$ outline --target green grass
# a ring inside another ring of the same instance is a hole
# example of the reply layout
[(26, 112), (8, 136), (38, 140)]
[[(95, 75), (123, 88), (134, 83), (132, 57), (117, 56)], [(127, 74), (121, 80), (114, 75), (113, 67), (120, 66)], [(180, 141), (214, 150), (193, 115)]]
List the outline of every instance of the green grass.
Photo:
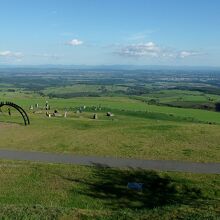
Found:
[[(67, 153), (79, 155), (92, 155), (146, 159), (158, 159), (205, 162), (220, 162), (220, 113), (202, 110), (185, 108), (178, 108), (145, 104), (144, 99), (158, 98), (162, 101), (176, 101), (181, 96), (183, 102), (202, 102), (210, 96), (199, 92), (181, 91), (164, 91), (147, 96), (138, 97), (143, 100), (137, 100), (132, 97), (100, 97), (63, 99), (42, 97), (37, 93), (16, 89), (16, 92), (8, 92), (9, 85), (5, 85), (0, 94), (1, 100), (15, 102), (26, 109), (31, 119), (31, 125), (26, 127), (22, 125), (22, 118), (16, 111), (12, 110), (12, 117), (7, 116), (7, 107), (2, 108), (4, 113), (0, 115), (0, 149), (7, 149)], [(15, 162), (0, 160), (0, 219), (121, 219), (220, 219), (220, 213), (220, 175), (199, 175), (187, 173), (157, 172), (138, 170), (114, 169), (99, 167), (94, 167), (31, 163), (27, 162)], [(29, 106), (38, 103), (42, 109), (47, 99), (51, 107), (51, 112), (56, 109), (63, 114), (67, 109), (68, 113), (67, 118), (47, 118), (44, 111), (35, 113), (29, 110)], [(59, 88), (49, 88), (44, 93), (65, 93), (80, 92), (86, 90), (95, 92), (99, 91), (97, 86), (78, 85)], [(141, 193), (127, 189), (127, 182), (143, 182), (145, 187)], [(76, 107), (87, 105), (86, 111), (80, 114), (75, 113)], [(121, 87), (115, 86), (105, 86), (112, 93)], [(108, 110), (116, 115), (111, 119), (105, 115)], [(91, 120), (93, 113), (98, 113), (98, 120)], [(95, 111), (93, 106), (102, 106), (102, 111)], [(212, 96), (213, 99), (218, 100), (218, 96)]]
[(94, 92), (102, 94), (102, 89), (103, 89), (107, 92), (114, 92), (120, 90), (126, 91), (127, 87), (115, 85), (110, 85), (112, 86), (106, 85), (105, 86), (99, 85), (90, 85), (80, 84), (76, 84), (71, 86), (57, 87), (51, 87), (46, 89), (42, 91), (45, 95), (54, 94), (63, 94), (74, 93), (89, 92), (94, 93)]
[[(40, 114), (30, 114), (31, 122), (31, 126), (25, 127), (15, 122), (22, 122), (22, 118), (14, 112), (11, 119), (7, 115), (1, 116), (3, 122), (0, 126), (1, 137), (0, 148), (39, 151), (67, 153), (82, 155), (94, 155), (120, 157), (150, 159), (160, 159), (181, 160), (207, 162), (219, 162), (220, 138), (219, 139), (220, 125), (213, 125), (201, 123), (191, 122), (185, 119), (158, 113), (150, 113), (127, 111), (115, 111), (115, 117), (111, 118), (107, 117), (104, 112), (98, 112), (98, 120), (91, 119), (93, 112), (86, 112), (79, 114), (73, 112), (68, 114), (68, 118), (47, 118), (44, 113)], [(6, 123), (7, 120), (14, 121), (14, 123)]]
[[(220, 130), (220, 113), (194, 109), (184, 109), (151, 105), (125, 97), (101, 97), (97, 98), (53, 99), (48, 99), (52, 109), (57, 109), (64, 113), (64, 109), (68, 109), (68, 118), (47, 118), (44, 111), (40, 114), (34, 114), (28, 111), (31, 121), (31, 126), (25, 127), (16, 123), (22, 123), (22, 118), (14, 111), (12, 111), (12, 117), (7, 117), (7, 108), (3, 109), (5, 113), (0, 115), (0, 126), (1, 137), (0, 148), (52, 152), (69, 153), (83, 155), (94, 155), (120, 157), (150, 159), (160, 159), (181, 160), (205, 162), (219, 162)], [(7, 98), (2, 99), (16, 102), (26, 109), (31, 105), (38, 103), (43, 107), (47, 99), (35, 94), (27, 93), (29, 94), (20, 93), (11, 99), (10, 92)], [(78, 114), (74, 113), (74, 107), (83, 106), (96, 106), (100, 105), (110, 109), (115, 115), (114, 119), (104, 116), (108, 109), (98, 112), (98, 120), (91, 120), (94, 110)]]
[(156, 100), (158, 104), (159, 103), (163, 105), (179, 106), (183, 108), (193, 108), (200, 109), (204, 106), (209, 106), (214, 112), (215, 108), (215, 103), (220, 101), (220, 97), (219, 95), (215, 95), (202, 92), (195, 91), (179, 90), (160, 90), (158, 91), (149, 93), (137, 98), (141, 99), (145, 101), (149, 101), (152, 99)]
[[(41, 164), (24, 162), (20, 162), (0, 161), (0, 218), (7, 217), (11, 219), (127, 219), (217, 219), (220, 215), (219, 211), (220, 203), (219, 197), (220, 187), (220, 175), (199, 175), (187, 173), (160, 173), (151, 171), (137, 170), (115, 169), (96, 167), (88, 167), (64, 165)], [(143, 191), (139, 192), (127, 189), (127, 182), (139, 182), (144, 183)]]
[(6, 100), (14, 101), (15, 102), (26, 108), (29, 108), (29, 106), (38, 103), (42, 106), (44, 106), (46, 100), (49, 100), (51, 107), (60, 109), (69, 108), (86, 105), (87, 106), (96, 106), (100, 105), (107, 108), (122, 110), (122, 109), (126, 110), (139, 111), (146, 111), (158, 113), (170, 114), (174, 114), (175, 116), (186, 117), (192, 117), (196, 120), (207, 122), (213, 122), (220, 123), (220, 113), (216, 112), (212, 112), (204, 110), (179, 108), (162, 106), (150, 105), (138, 100), (131, 99), (128, 97), (87, 97), (67, 99), (59, 99), (57, 98), (51, 99), (44, 97), (38, 96), (37, 94), (27, 93), (28, 94), (20, 93), (16, 94), (12, 93), (7, 93), (2, 99), (3, 101)]

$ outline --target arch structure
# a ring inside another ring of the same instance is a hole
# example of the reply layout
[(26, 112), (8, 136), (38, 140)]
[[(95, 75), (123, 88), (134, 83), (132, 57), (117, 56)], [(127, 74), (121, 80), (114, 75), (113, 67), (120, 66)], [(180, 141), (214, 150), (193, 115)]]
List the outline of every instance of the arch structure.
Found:
[(12, 107), (18, 111), (21, 115), (24, 121), (25, 126), (30, 124), (30, 121), (28, 116), (24, 109), (16, 104), (12, 103), (13, 102), (9, 102), (5, 101), (7, 102), (0, 102), (0, 108), (4, 106), (7, 106)]

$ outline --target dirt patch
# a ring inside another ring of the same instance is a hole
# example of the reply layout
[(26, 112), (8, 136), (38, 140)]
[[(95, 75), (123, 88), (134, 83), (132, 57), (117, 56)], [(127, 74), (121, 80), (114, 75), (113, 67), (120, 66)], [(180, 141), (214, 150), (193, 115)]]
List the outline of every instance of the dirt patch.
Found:
[(12, 128), (17, 127), (20, 125), (13, 123), (6, 123), (0, 122), (0, 129), (6, 129), (4, 128), (8, 129), (6, 128)]

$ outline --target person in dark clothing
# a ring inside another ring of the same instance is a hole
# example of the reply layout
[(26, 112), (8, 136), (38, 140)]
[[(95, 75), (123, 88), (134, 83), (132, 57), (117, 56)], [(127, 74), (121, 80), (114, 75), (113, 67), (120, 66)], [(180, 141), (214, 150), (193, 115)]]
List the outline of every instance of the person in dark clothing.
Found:
[(12, 109), (8, 108), (8, 113), (10, 117), (11, 115), (11, 110)]

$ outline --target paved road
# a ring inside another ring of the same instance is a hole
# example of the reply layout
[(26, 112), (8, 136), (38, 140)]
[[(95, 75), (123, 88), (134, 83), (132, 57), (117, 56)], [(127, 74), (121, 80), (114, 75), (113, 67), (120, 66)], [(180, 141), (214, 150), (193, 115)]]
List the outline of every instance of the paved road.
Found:
[(53, 163), (74, 164), (78, 165), (101, 166), (111, 167), (126, 168), (137, 168), (153, 170), (166, 171), (175, 171), (186, 172), (199, 173), (216, 174), (220, 174), (220, 163), (205, 163), (183, 162), (178, 161), (158, 160), (147, 160), (129, 159), (115, 158), (105, 157), (83, 156), (78, 156), (63, 154), (48, 153), (38, 152), (16, 151), (12, 150), (0, 150), (0, 159), (19, 160), (23, 160), (39, 162)]

